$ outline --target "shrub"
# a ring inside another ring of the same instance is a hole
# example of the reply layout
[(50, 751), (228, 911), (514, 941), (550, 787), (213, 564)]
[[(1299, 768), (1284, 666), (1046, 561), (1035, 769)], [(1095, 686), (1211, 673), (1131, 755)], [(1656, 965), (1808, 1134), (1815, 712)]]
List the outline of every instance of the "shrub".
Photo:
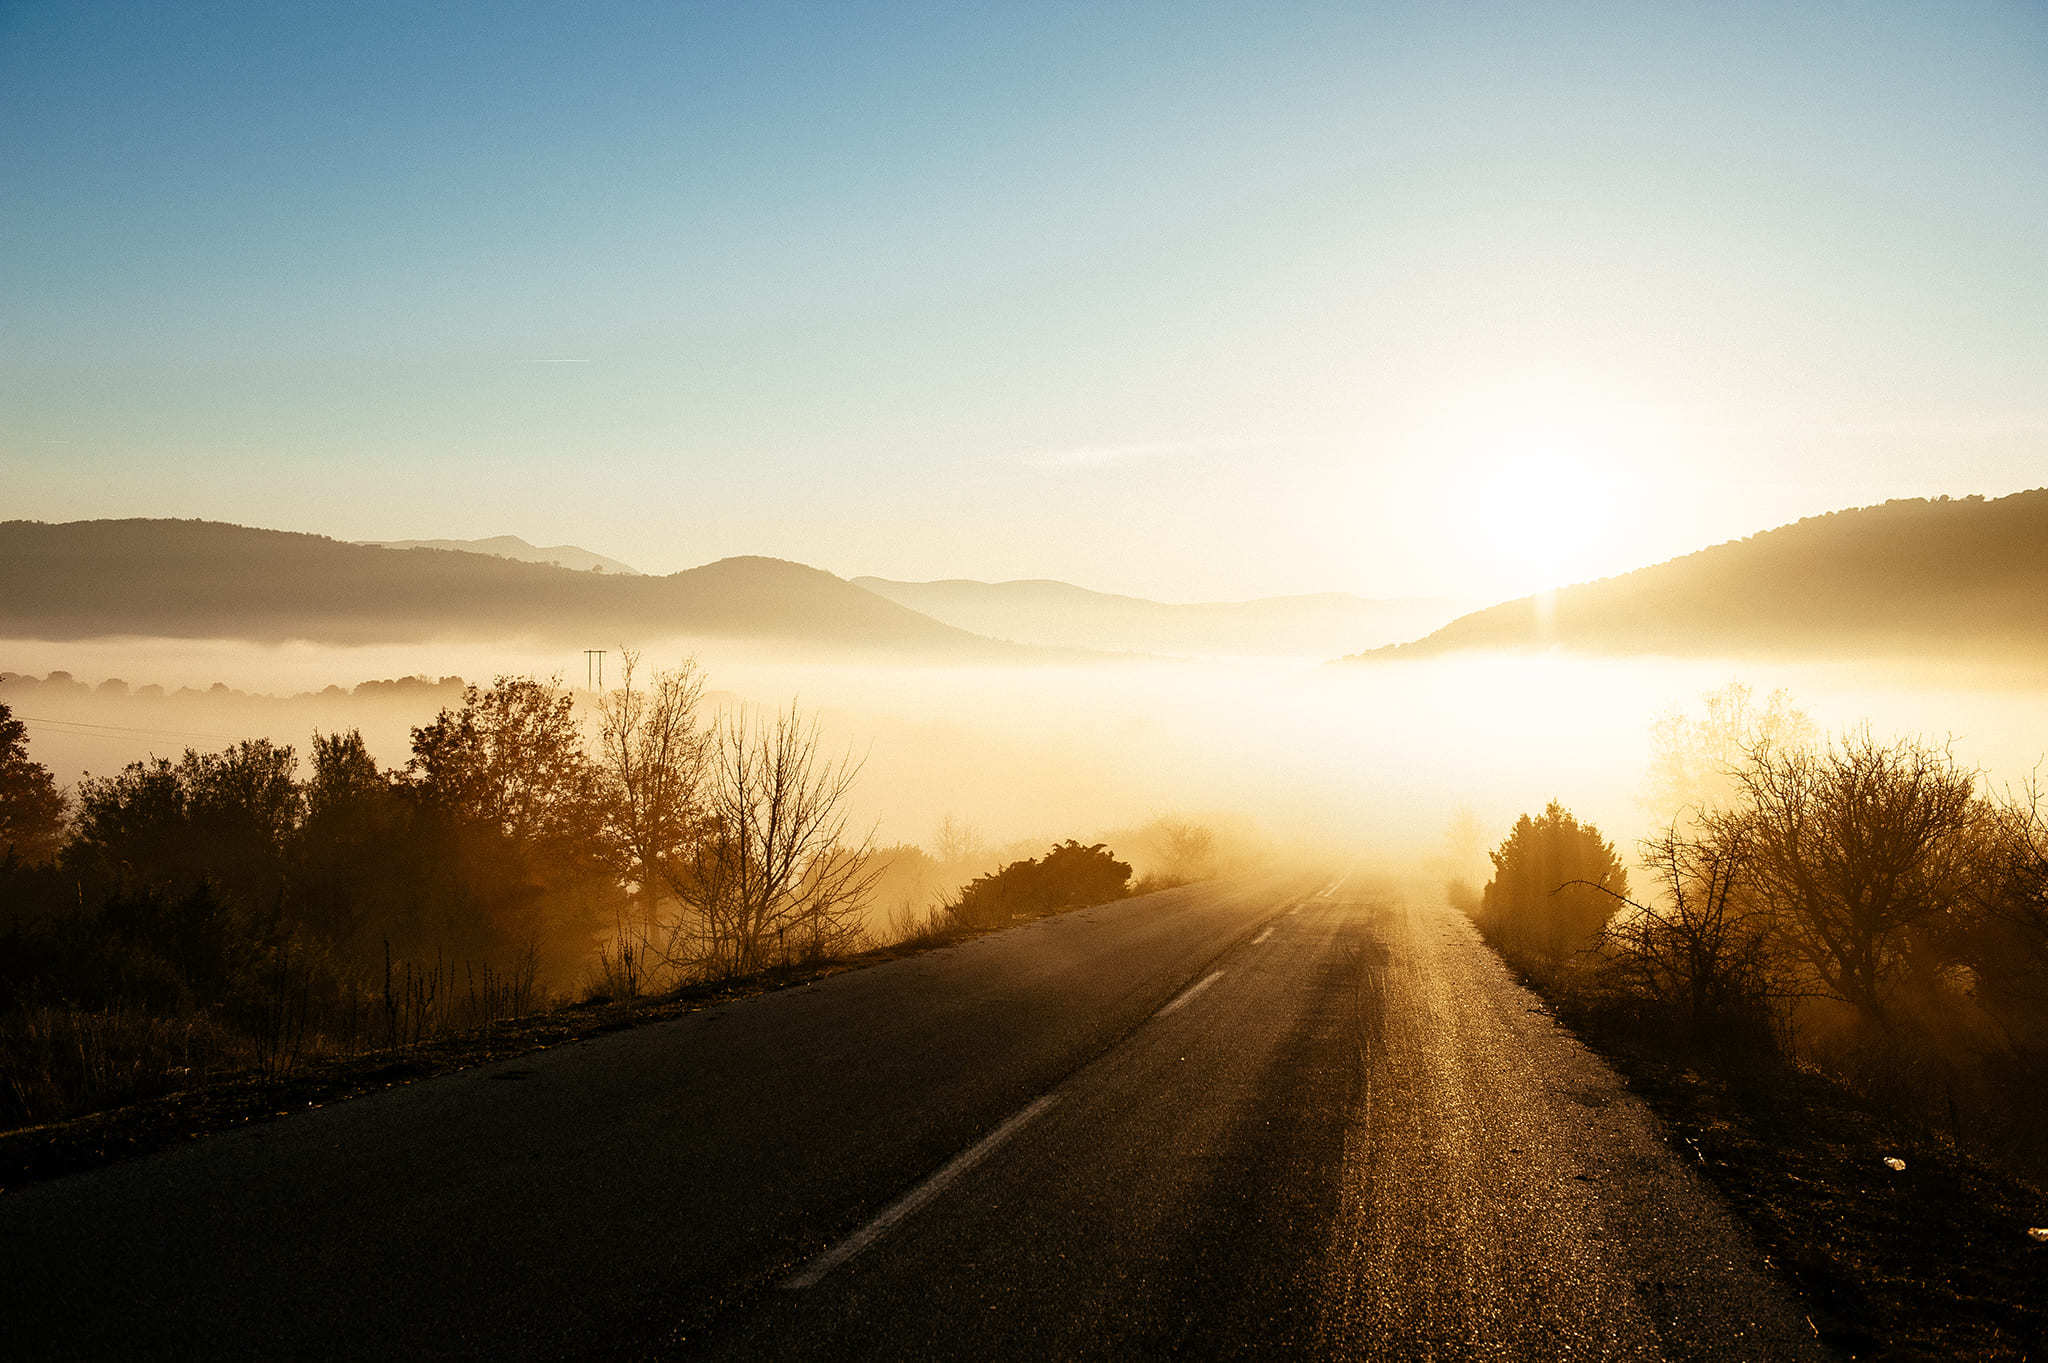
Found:
[(1482, 895), (1478, 917), (1481, 927), (1514, 962), (1539, 973), (1554, 974), (1574, 955), (1595, 945), (1601, 931), (1628, 890), (1627, 877), (1611, 845), (1589, 824), (1583, 824), (1554, 800), (1535, 819), (1522, 815), (1505, 841), (1490, 855), (1496, 872)]
[(1070, 839), (1053, 847), (1043, 858), (1015, 861), (992, 873), (980, 876), (965, 886), (947, 911), (960, 926), (974, 928), (997, 926), (1016, 917), (1039, 916), (1065, 909), (1122, 898), (1128, 894), (1132, 868), (1099, 843), (1088, 847)]

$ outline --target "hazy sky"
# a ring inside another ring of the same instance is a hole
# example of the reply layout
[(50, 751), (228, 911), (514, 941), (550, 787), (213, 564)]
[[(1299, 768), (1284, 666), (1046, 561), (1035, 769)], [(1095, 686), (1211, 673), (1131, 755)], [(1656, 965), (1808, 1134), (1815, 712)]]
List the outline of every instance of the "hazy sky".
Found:
[(1726, 6), (1017, 5), (0, 4), (0, 516), (199, 515), (360, 539), (496, 534), (579, 543), (658, 572), (745, 552), (888, 576), (1050, 576), (1181, 600), (1324, 589), (1490, 597), (1630, 567), (1811, 512), (1903, 495), (2009, 491), (2048, 480), (2048, 6)]

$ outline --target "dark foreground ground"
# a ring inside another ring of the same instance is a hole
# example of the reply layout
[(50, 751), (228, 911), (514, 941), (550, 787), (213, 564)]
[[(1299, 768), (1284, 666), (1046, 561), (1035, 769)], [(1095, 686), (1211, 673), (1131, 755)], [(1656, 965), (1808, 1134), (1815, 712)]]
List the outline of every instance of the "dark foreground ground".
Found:
[(1824, 1340), (1845, 1358), (2025, 1360), (2048, 1357), (2048, 1239), (2037, 1239), (2030, 1229), (2048, 1223), (2048, 1194), (1812, 1071), (1763, 1058), (1690, 1053), (1594, 1009), (1572, 1010), (1572, 1025), (1621, 1072), (1661, 1119), (1671, 1140), (1690, 1155), (1805, 1299)]
[(1390, 1357), (1799, 1358), (1818, 1354), (1812, 1328), (1712, 1190), (1619, 1081), (1553, 1021), (1450, 911), (1307, 879), (1189, 888), (1046, 920), (1012, 931), (326, 1108), (0, 1196), (0, 1335), (15, 1356), (394, 1356), (1029, 1357), (1275, 1354)]

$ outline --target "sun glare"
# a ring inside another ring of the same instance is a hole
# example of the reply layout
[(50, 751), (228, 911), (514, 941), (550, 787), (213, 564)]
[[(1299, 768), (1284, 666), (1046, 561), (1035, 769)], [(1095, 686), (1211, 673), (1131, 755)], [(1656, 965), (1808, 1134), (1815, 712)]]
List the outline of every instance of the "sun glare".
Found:
[[(1549, 578), (1566, 573), (1584, 557), (1589, 539), (1596, 539), (1610, 527), (1614, 513), (1613, 488), (1582, 458), (1570, 452), (1537, 444), (1504, 454), (1480, 473), (1481, 483), (1475, 490), (1477, 523), (1494, 556), (1504, 565)], [(1558, 585), (1548, 580), (1537, 585)]]
[(1426, 478), (1469, 557), (1475, 579), (1484, 578), (1488, 593), (1513, 596), (1568, 584), (1615, 570), (1619, 539), (1628, 536), (1627, 510), (1641, 505), (1646, 495), (1646, 451), (1671, 452), (1681, 443), (1659, 411), (1641, 396), (1560, 375), (1531, 375), (1489, 384), (1476, 384), (1440, 403), (1411, 447), (1418, 491)]

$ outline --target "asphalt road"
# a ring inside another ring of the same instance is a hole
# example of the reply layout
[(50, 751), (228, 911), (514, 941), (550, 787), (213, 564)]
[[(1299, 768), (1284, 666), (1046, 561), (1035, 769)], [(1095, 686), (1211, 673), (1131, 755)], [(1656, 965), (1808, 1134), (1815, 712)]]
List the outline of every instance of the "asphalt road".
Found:
[(17, 1357), (262, 1356), (1112, 1357), (1276, 1355), (1473, 1358), (1794, 1358), (1818, 1356), (1809, 1328), (1710, 1191), (1613, 1076), (1546, 1016), (1449, 909), (1342, 882), (1277, 878), (1194, 887), (1050, 919), (958, 946), (307, 1114), (0, 1198), (0, 1351)]

